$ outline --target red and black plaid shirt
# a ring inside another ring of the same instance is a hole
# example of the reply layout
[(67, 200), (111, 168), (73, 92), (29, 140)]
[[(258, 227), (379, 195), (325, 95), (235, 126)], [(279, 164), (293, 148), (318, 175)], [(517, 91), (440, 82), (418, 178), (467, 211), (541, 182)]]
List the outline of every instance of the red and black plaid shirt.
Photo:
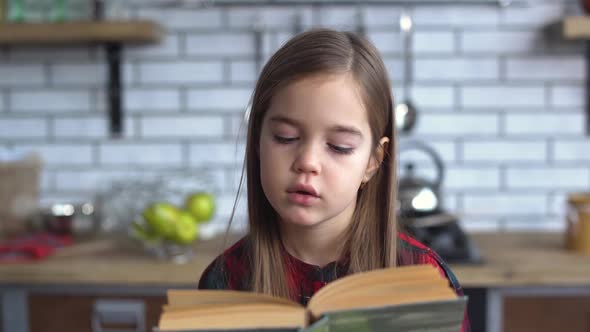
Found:
[[(211, 263), (202, 274), (198, 285), (199, 289), (216, 289), (249, 290), (249, 281), (250, 271), (247, 241), (243, 238), (228, 249)], [(347, 271), (346, 262), (333, 262), (323, 267), (308, 264), (297, 259), (283, 249), (283, 254), (287, 263), (289, 274), (288, 279), (293, 289), (299, 290), (297, 299), (301, 304), (306, 305), (312, 295), (328, 283), (346, 275)], [(398, 232), (398, 265), (425, 264), (430, 264), (436, 267), (442, 275), (448, 279), (450, 284), (459, 296), (463, 296), (463, 290), (451, 270), (435, 252), (411, 237)], [(462, 328), (462, 332), (470, 331), (466, 312)]]

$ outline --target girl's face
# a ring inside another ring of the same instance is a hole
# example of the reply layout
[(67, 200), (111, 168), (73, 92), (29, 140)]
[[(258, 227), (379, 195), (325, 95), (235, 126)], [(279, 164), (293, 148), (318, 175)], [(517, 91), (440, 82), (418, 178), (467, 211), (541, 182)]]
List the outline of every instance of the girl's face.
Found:
[(363, 180), (368, 180), (377, 165), (371, 153), (372, 139), (366, 110), (361, 100), (357, 86), (352, 77), (347, 74), (313, 76), (295, 82), (280, 90), (273, 98), (263, 121), (260, 142), (260, 166), (262, 186), (267, 199), (279, 215), (282, 223), (287, 223), (291, 226), (311, 227), (331, 224), (340, 229), (349, 223), (355, 208), (358, 189)]

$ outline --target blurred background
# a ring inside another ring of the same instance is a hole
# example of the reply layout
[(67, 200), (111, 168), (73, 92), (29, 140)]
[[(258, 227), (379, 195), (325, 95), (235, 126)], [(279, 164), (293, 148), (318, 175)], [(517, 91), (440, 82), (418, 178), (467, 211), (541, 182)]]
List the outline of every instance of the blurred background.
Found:
[[(450, 262), (470, 297), (473, 331), (551, 331), (555, 330), (590, 331), (590, 114), (587, 101), (587, 41), (590, 36), (590, 18), (586, 17), (584, 0), (423, 0), (340, 1), (320, 0), (276, 1), (118, 0), (0, 0), (0, 239), (1, 331), (67, 331), (150, 330), (155, 324), (167, 287), (194, 287), (203, 268), (224, 246), (223, 236), (233, 210), (242, 167), (246, 113), (257, 75), (269, 56), (294, 34), (317, 26), (364, 33), (380, 50), (392, 80), (399, 130), (400, 224)], [(246, 231), (244, 196), (236, 206), (232, 232), (236, 238)]]

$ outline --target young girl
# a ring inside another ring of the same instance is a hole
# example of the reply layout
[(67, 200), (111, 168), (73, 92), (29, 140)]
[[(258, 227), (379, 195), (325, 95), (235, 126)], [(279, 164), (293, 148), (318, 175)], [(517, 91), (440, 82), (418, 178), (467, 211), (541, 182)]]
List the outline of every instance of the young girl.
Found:
[(246, 164), (249, 234), (214, 260), (204, 272), (199, 282), (199, 289), (226, 289), (255, 291), (292, 299), (304, 304), (324, 285), (347, 274), (408, 264), (432, 264), (445, 276), (458, 294), (462, 296), (462, 290), (451, 271), (434, 252), (396, 229), (396, 147), (391, 90), (386, 69), (375, 47), (365, 39), (352, 33), (322, 29), (305, 32), (294, 37), (275, 53), (264, 67), (255, 88), (248, 126), (246, 150)]

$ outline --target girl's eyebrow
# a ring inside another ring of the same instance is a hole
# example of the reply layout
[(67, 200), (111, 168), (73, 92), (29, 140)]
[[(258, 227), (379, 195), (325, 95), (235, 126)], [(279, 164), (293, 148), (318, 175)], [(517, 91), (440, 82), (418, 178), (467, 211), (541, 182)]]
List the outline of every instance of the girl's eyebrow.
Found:
[[(363, 136), (361, 131), (355, 127), (352, 126), (336, 125), (329, 129), (330, 132), (333, 132), (351, 134), (360, 137), (362, 140)], [(301, 126), (298, 121), (281, 115), (277, 115), (272, 117), (269, 119), (271, 122), (284, 123), (294, 126), (299, 127)]]

